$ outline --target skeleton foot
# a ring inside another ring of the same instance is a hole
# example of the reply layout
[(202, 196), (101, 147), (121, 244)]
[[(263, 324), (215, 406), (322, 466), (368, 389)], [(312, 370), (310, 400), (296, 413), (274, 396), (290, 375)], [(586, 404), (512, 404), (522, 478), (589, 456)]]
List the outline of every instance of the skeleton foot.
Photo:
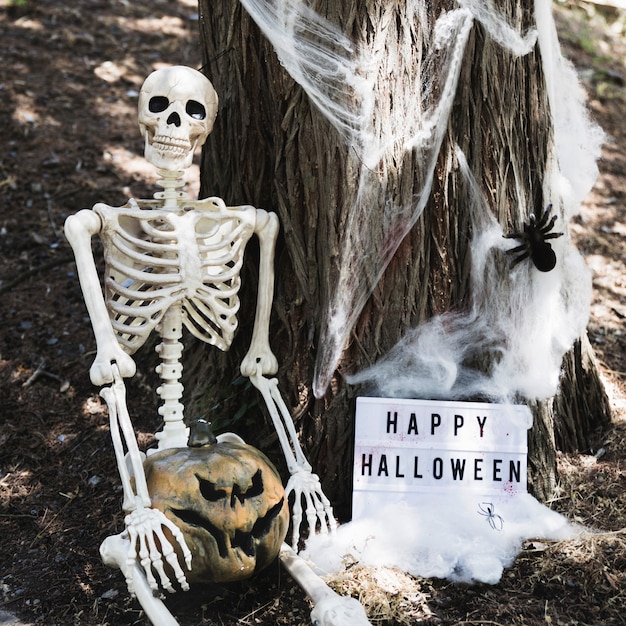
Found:
[[(288, 498), (294, 493), (292, 516), (293, 527), (292, 532), (292, 548), (297, 551), (300, 538), (300, 528), (308, 526), (309, 534), (315, 533), (319, 526), (319, 530), (323, 535), (336, 530), (336, 522), (330, 502), (323, 492), (318, 475), (307, 469), (300, 469), (291, 476), (285, 489)], [(305, 505), (304, 510), (307, 520), (303, 520), (303, 500)]]
[(342, 596), (336, 593), (319, 577), (313, 571), (302, 558), (297, 555), (295, 551), (284, 543), (279, 557), (283, 565), (311, 599), (315, 605), (311, 615), (311, 619), (314, 626), (371, 626), (363, 607), (356, 599)]
[[(191, 570), (191, 554), (179, 529), (158, 510), (140, 506), (125, 517), (126, 530), (124, 534), (128, 537), (129, 543), (126, 559), (126, 572), (130, 571), (139, 557), (141, 566), (144, 572), (147, 583), (153, 591), (157, 591), (159, 586), (152, 571), (154, 569), (158, 575), (161, 587), (171, 593), (176, 592), (164, 569), (163, 557), (171, 567), (182, 590), (188, 590), (189, 586), (172, 545), (163, 532), (163, 528), (167, 528), (171, 533), (182, 551), (187, 569)], [(132, 583), (127, 573), (127, 583), (129, 583), (129, 591), (133, 594)], [(158, 547), (155, 538), (158, 542)]]
[(368, 619), (363, 607), (355, 598), (336, 595), (326, 597), (316, 604), (311, 614), (311, 619), (314, 626), (363, 626), (371, 624)]

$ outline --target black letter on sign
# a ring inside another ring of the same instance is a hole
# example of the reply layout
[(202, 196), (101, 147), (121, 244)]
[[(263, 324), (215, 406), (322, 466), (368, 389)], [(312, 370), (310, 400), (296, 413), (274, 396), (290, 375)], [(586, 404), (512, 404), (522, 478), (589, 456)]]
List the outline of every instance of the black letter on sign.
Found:
[(484, 479), (479, 475), (482, 471), (482, 467), (478, 467), (480, 463), (482, 466), (483, 459), (476, 458), (474, 462), (474, 480), (478, 480), (482, 481)]
[(367, 470), (367, 475), (371, 477), (372, 463), (372, 456), (373, 455), (369, 454), (366, 462), (366, 455), (364, 452), (362, 455), (362, 470), (361, 475), (364, 476), (365, 474), (366, 468)]
[(458, 435), (458, 431), (464, 424), (464, 417), (461, 415), (455, 415), (454, 418), (454, 435), (456, 436)]
[(450, 459), (453, 478), (455, 480), (463, 480), (466, 461), (465, 459)]
[(513, 477), (515, 477), (515, 481), (519, 483), (521, 479), (521, 467), (519, 459), (516, 461), (510, 460), (509, 469), (509, 481), (513, 483)]
[(486, 422), (487, 416), (484, 416), (481, 423), (481, 421), (480, 416), (477, 416), (477, 420), (479, 425), (480, 433), (480, 437), (482, 438), (484, 433), (483, 432), (484, 427)]
[(423, 478), (423, 477), (418, 471), (418, 462), (419, 458), (420, 457), (416, 456), (414, 458), (414, 478)]
[(410, 418), (407, 435), (408, 434), (412, 434), (419, 435), (416, 417), (416, 413), (411, 413)]
[(440, 426), (441, 422), (441, 416), (438, 414), (435, 413), (431, 414), (431, 435), (434, 435), (435, 429), (436, 428)]
[(388, 411), (387, 416), (387, 433), (391, 433), (390, 429), (392, 426), (394, 435), (397, 431), (397, 421), (398, 415), (395, 411), (393, 415), (393, 419), (392, 419), (390, 411)]
[(403, 478), (405, 474), (401, 474), (400, 471), (400, 458), (397, 454), (396, 457), (396, 469), (395, 476), (399, 478)]
[(493, 481), (496, 482), (500, 482), (503, 480), (500, 476), (501, 469), (500, 466), (503, 460), (499, 459), (494, 459), (493, 462)]
[(386, 455), (384, 454), (383, 454), (380, 461), (378, 471), (378, 476), (380, 476), (383, 474), (388, 477), (388, 471)]
[(437, 457), (433, 460), (433, 474), (434, 478), (438, 480), (442, 478), (443, 470), (443, 462), (441, 458)]

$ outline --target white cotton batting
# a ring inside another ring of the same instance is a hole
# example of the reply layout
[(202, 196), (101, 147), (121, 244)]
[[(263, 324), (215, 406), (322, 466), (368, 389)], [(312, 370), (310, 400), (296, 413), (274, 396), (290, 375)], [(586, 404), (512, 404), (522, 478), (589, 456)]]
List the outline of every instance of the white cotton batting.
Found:
[[(411, 507), (401, 503), (387, 506), (358, 521), (345, 524), (333, 535), (317, 535), (309, 540), (303, 555), (321, 576), (344, 571), (347, 564), (354, 565), (395, 567), (415, 576), (445, 578), (459, 582), (497, 584), (501, 579), (504, 569), (512, 564), (525, 539), (534, 538), (558, 540), (575, 537), (580, 530), (571, 524), (561, 515), (544, 506), (526, 493), (488, 503), (482, 502), (479, 496), (457, 494), (452, 498), (436, 494), (425, 494), (419, 506)], [(487, 513), (489, 505), (496, 517), (492, 521)]]
[[(502, 252), (511, 246), (482, 196), (462, 153), (459, 149), (457, 156), (462, 173), (467, 178), (470, 197), (468, 201), (474, 235), (470, 245), (472, 268), (470, 290), (470, 307), (467, 313), (444, 313), (409, 331), (397, 345), (375, 365), (347, 378), (350, 383), (367, 385), (372, 394), (385, 397), (445, 399), (467, 399), (479, 397), (496, 401), (512, 400), (518, 395), (529, 398), (548, 398), (556, 392), (563, 355), (583, 332), (587, 324), (591, 291), (591, 276), (578, 252), (566, 241), (555, 240), (560, 261), (553, 271), (545, 273), (536, 272), (530, 263), (521, 264), (512, 271), (502, 260)], [(488, 356), (491, 364), (486, 372), (481, 367)]]

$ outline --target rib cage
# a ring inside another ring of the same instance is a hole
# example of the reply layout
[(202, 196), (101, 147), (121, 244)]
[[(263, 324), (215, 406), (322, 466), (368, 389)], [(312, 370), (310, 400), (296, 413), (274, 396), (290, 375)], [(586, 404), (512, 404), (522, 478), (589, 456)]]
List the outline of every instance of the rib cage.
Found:
[(158, 325), (167, 309), (175, 302), (181, 302), (184, 326), (197, 338), (224, 350), (229, 348), (236, 328), (239, 305), (240, 271), (246, 244), (254, 231), (256, 211), (253, 207), (227, 208), (218, 197), (206, 200), (186, 203), (187, 210), (168, 211), (147, 202), (115, 208), (100, 203), (93, 208), (102, 219), (102, 234), (106, 263), (104, 282), (105, 299), (114, 331), (119, 342), (129, 354), (134, 353)]

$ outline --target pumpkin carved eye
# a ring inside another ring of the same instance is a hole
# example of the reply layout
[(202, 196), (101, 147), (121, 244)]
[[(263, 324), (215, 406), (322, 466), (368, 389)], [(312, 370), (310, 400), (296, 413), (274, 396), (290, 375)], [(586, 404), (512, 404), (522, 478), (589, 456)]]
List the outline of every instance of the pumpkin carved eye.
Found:
[[(245, 499), (260, 496), (263, 491), (262, 471), (259, 469), (253, 477), (251, 487), (244, 492), (238, 484), (233, 484), (230, 500), (230, 506), (235, 507), (235, 498), (243, 505)], [(207, 500), (213, 502), (217, 501), (222, 498), (225, 498), (227, 494), (225, 490), (216, 488), (215, 484), (207, 480), (196, 474), (199, 484), (199, 489), (202, 496)]]
[(289, 520), (288, 505), (280, 477), (271, 462), (260, 452), (251, 446), (233, 442), (221, 442), (202, 447), (165, 450), (147, 458), (144, 465), (152, 506), (161, 510), (181, 531), (192, 554), (192, 571), (187, 577), (190, 582), (227, 582), (246, 578), (270, 564), (277, 556), (287, 531)]

